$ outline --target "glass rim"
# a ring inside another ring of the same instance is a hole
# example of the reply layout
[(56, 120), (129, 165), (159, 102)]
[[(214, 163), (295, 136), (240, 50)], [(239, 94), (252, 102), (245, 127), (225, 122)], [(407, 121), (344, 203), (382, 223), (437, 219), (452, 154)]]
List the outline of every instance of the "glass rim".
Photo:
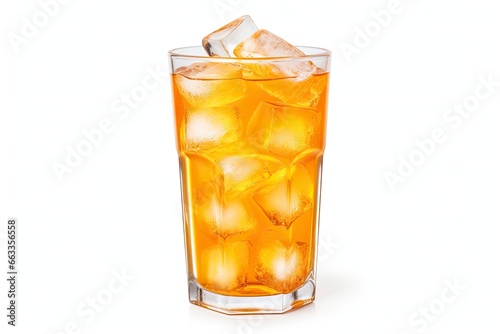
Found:
[(253, 58), (245, 57), (214, 57), (207, 54), (201, 55), (197, 55), (192, 52), (190, 53), (186, 51), (191, 50), (203, 50), (205, 53), (203, 46), (189, 46), (185, 47), (181, 47), (172, 49), (168, 51), (169, 56), (173, 58), (197, 59), (226, 62), (228, 61), (232, 62), (236, 61), (241, 62), (272, 61), (274, 60), (278, 61), (303, 59), (320, 58), (327, 57), (331, 56), (331, 51), (327, 49), (319, 47), (303, 46), (295, 46), (302, 51), (306, 50), (304, 49), (315, 50), (315, 53), (308, 53), (304, 52), (306, 55), (296, 56), (274, 56)]

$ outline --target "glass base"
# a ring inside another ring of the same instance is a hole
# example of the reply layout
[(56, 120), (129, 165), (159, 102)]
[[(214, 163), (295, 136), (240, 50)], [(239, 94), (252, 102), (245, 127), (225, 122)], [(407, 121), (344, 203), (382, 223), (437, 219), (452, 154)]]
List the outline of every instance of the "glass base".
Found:
[(314, 281), (310, 278), (298, 289), (290, 293), (251, 297), (247, 296), (231, 296), (223, 295), (208, 291), (202, 287), (195, 281), (189, 281), (189, 299), (192, 304), (200, 306), (226, 314), (234, 315), (243, 314), (281, 314), (301, 307), (314, 301), (315, 295), (315, 286)]

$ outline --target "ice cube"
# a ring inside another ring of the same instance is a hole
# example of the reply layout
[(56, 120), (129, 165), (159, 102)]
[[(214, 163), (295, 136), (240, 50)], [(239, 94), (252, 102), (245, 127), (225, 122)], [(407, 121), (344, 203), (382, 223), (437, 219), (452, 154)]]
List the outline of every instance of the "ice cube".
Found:
[(247, 137), (251, 145), (263, 151), (270, 152), (280, 157), (292, 159), (301, 152), (315, 145), (319, 123), (319, 114), (316, 110), (303, 108), (276, 105), (265, 102), (261, 102), (255, 111), (248, 124), (247, 131)]
[(242, 77), (242, 68), (238, 64), (230, 63), (208, 62), (202, 62), (200, 63), (194, 63), (189, 66), (179, 68), (175, 73), (194, 80), (198, 79), (202, 80), (203, 79), (209, 80), (210, 79), (238, 79)]
[(294, 46), (290, 44), (281, 38), (264, 29), (256, 31), (248, 38), (240, 42), (234, 50), (235, 55), (239, 57), (251, 58), (266, 57), (296, 56), (304, 56), (304, 53)]
[(242, 16), (215, 31), (203, 38), (202, 44), (206, 51), (210, 56), (233, 57), (234, 55), (233, 51), (235, 46), (252, 35), (257, 29), (257, 27), (249, 16)]
[[(234, 50), (235, 55), (239, 57), (248, 58), (275, 57), (287, 57), (285, 56), (300, 57), (306, 55), (297, 48), (279, 37), (266, 30), (259, 30), (250, 37), (238, 44)], [(316, 67), (310, 60), (304, 60), (296, 59), (291, 61), (286, 60), (279, 62), (274, 62), (271, 64), (251, 64), (251, 69), (254, 70), (255, 74), (266, 78), (275, 77), (297, 77), (304, 79), (317, 71)]]
[(309, 210), (310, 210), (313, 204), (314, 192), (314, 183), (310, 176), (306, 167), (301, 164), (293, 164), (289, 167), (284, 169), (282, 173), (277, 172), (276, 182), (262, 188), (254, 194), (253, 198), (264, 212), (272, 224), (289, 228), (294, 221)]
[[(327, 84), (327, 79), (326, 75), (321, 75), (321, 71), (310, 60), (297, 58), (298, 59), (267, 62), (265, 61), (259, 61), (255, 63), (244, 63), (245, 68), (244, 75), (254, 79), (263, 78), (267, 79), (274, 78), (281, 80), (267, 80), (257, 84), (269, 94), (279, 99), (287, 104), (302, 107), (315, 107), (319, 100), (320, 96)], [(281, 38), (273, 34), (266, 30), (259, 30), (250, 37), (241, 43), (235, 48), (234, 53), (239, 57), (251, 58), (287, 56), (296, 57), (303, 57), (304, 53)]]
[(318, 74), (311, 75), (305, 79), (295, 78), (288, 78), (272, 80), (269, 80), (257, 82), (257, 85), (270, 95), (275, 97), (282, 101), (288, 105), (300, 107), (313, 108), (318, 104), (322, 93), (327, 86), (327, 76), (325, 73), (321, 74), (318, 71)]
[(295, 242), (291, 243), (283, 240), (269, 240), (261, 243), (258, 252), (255, 276), (258, 281), (268, 286), (281, 293), (288, 293), (300, 287), (304, 282), (307, 276), (307, 251), (308, 247), (306, 243), (300, 242)]
[(228, 203), (224, 203), (216, 197), (212, 197), (201, 204), (200, 210), (202, 218), (208, 225), (214, 234), (225, 239), (229, 236), (242, 233), (250, 230), (257, 224), (247, 211), (243, 202), (236, 200)]
[(249, 241), (228, 242), (226, 241), (220, 245), (214, 246), (203, 250), (199, 267), (199, 280), (202, 285), (210, 289), (229, 291), (246, 285), (249, 256), (251, 245)]
[(178, 68), (174, 76), (174, 81), (179, 92), (185, 102), (192, 107), (201, 106), (208, 107), (223, 106), (240, 99), (246, 94), (246, 86), (242, 78), (242, 71), (241, 67), (235, 64), (227, 63), (208, 63), (195, 63), (187, 67)]
[(226, 199), (231, 199), (241, 194), (253, 191), (255, 187), (268, 178), (277, 170), (283, 167), (283, 164), (278, 160), (272, 157), (259, 154), (244, 154), (240, 155), (234, 155), (226, 156), (219, 160), (218, 163), (222, 172)]
[(240, 123), (237, 109), (233, 107), (214, 107), (210, 108), (206, 108), (190, 109), (186, 110), (185, 131), (185, 145), (187, 150), (192, 150), (207, 149), (234, 143), (239, 139), (240, 129)]

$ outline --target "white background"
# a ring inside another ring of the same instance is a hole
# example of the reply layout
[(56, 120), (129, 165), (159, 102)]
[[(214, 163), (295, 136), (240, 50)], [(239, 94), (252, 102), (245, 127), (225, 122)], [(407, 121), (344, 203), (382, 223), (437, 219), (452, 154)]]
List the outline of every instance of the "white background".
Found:
[[(447, 109), (473, 95), (481, 76), (500, 81), (499, 5), (492, 0), (401, 0), (401, 11), (348, 62), (341, 49), (341, 42), (353, 45), (357, 31), (375, 19), (369, 13), (387, 8), (389, 0), (326, 1), (202, 0), (69, 1), (32, 37), (15, 52), (6, 34), (21, 34), (25, 16), (29, 20), (42, 9), (36, 0), (2, 0), (0, 7), (1, 36), (0, 165), (1, 269), (5, 271), (5, 226), (8, 217), (17, 217), (20, 225), (18, 327), (6, 326), (6, 280), (0, 283), (1, 333), (61, 333), (74, 322), (80, 333), (313, 333), (496, 333), (500, 332), (499, 209), (500, 87), (455, 129), (442, 118)], [(111, 110), (112, 103), (141, 83), (148, 67), (168, 71), (168, 49), (197, 44), (206, 33), (243, 14), (250, 14), (258, 26), (274, 32), (294, 44), (326, 47), (333, 51), (327, 146), (324, 168), (319, 274), (316, 303), (286, 315), (261, 318), (229, 317), (188, 304), (170, 85), (167, 79), (122, 120)], [(59, 181), (51, 165), (54, 161), (64, 163), (68, 146), (73, 148), (106, 117), (112, 120), (115, 127), (81, 163)], [(434, 128), (442, 128), (448, 137), (392, 192), (383, 174), (397, 171), (400, 156), (407, 158), (418, 148), (414, 141), (430, 138)], [(133, 279), (91, 320), (77, 311), (88, 299), (104, 293), (115, 272), (125, 270)], [(451, 304), (439, 301), (447, 279), (465, 287)], [(430, 307), (437, 313), (427, 320), (417, 313)], [(217, 12), (217, 4), (228, 4)], [(418, 326), (409, 319), (421, 319)]]

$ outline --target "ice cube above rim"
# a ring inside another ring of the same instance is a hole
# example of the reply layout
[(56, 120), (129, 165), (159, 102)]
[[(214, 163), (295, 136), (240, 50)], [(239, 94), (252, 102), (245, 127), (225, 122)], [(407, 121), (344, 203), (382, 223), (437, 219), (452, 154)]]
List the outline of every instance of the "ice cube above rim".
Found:
[(255, 25), (250, 16), (246, 15), (237, 19), (214, 31), (203, 38), (202, 43), (203, 47), (210, 56), (229, 57), (234, 57), (235, 55), (233, 51), (236, 45), (250, 37), (255, 32), (259, 29)]

